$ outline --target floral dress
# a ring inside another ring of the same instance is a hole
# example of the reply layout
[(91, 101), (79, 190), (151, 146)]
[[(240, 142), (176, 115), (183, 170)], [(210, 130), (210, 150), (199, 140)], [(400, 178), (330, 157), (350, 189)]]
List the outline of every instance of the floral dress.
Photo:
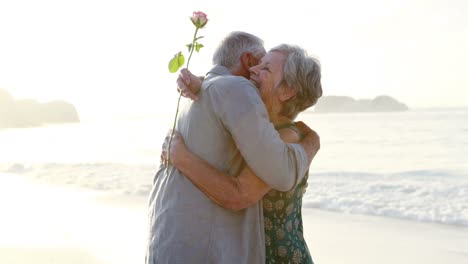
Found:
[[(270, 190), (263, 198), (264, 228), (265, 232), (266, 260), (266, 264), (277, 263), (290, 263), (313, 264), (313, 262), (303, 235), (303, 226), (301, 209), (302, 207), (302, 198), (305, 192), (307, 185), (308, 173), (297, 186), (288, 192), (282, 192), (274, 190)], [(293, 124), (288, 127), (298, 131)], [(277, 131), (285, 126), (281, 127), (276, 127)]]

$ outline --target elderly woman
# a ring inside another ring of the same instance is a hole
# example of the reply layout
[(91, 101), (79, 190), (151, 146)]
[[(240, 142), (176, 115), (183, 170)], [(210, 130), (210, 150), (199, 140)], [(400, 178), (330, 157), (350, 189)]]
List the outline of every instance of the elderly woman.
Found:
[[(303, 229), (301, 212), (302, 200), (307, 184), (308, 174), (292, 189), (286, 192), (282, 192), (272, 189), (253, 173), (246, 165), (236, 178), (213, 167), (187, 149), (181, 136), (176, 131), (171, 144), (170, 158), (173, 165), (178, 169), (212, 200), (221, 206), (234, 211), (241, 210), (263, 199), (263, 206), (266, 252), (266, 263), (313, 263), (309, 250), (303, 236)], [(257, 87), (266, 106), (271, 121), (284, 141), (290, 143), (298, 143), (303, 136), (294, 121), (299, 113), (314, 105), (322, 94), (320, 65), (317, 60), (309, 56), (302, 48), (292, 45), (282, 44), (270, 50), (262, 59), (259, 65), (250, 68), (251, 75), (250, 80)], [(163, 149), (164, 158), (167, 151), (167, 143)]]

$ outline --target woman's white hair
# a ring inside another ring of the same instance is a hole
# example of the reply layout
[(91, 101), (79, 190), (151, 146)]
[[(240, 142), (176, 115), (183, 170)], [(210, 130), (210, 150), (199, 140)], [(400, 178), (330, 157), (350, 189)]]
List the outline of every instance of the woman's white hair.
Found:
[(263, 40), (251, 34), (244, 32), (238, 31), (234, 31), (227, 35), (221, 42), (215, 51), (213, 57), (213, 63), (214, 65), (218, 64), (230, 69), (234, 69), (240, 65), (240, 59), (243, 53), (248, 52), (252, 53), (255, 57), (259, 59), (265, 54), (265, 50), (263, 44)]
[(283, 74), (281, 83), (284, 83), (291, 88), (296, 89), (296, 95), (283, 104), (281, 113), (287, 117), (294, 118), (301, 112), (310, 107), (316, 104), (317, 100), (322, 96), (321, 73), (321, 66), (319, 61), (315, 58), (309, 56), (305, 50), (299, 46), (287, 44), (281, 44), (271, 49), (270, 52), (279, 52), (285, 55), (286, 59), (283, 70)]

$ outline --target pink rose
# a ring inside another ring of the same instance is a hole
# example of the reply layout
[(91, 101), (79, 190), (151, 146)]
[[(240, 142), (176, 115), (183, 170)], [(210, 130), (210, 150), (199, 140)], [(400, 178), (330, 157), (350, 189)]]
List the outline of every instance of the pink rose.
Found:
[(207, 24), (208, 20), (207, 15), (204, 13), (200, 11), (196, 12), (193, 12), (193, 14), (190, 19), (191, 19), (192, 23), (198, 28), (202, 28)]

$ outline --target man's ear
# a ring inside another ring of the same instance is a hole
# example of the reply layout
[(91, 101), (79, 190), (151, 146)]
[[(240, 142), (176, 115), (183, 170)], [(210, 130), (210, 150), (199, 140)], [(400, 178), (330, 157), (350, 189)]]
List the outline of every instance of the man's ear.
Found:
[(297, 92), (296, 89), (285, 84), (279, 89), (279, 98), (281, 102), (284, 102), (289, 100), (295, 96), (296, 96)]
[(252, 62), (252, 57), (253, 55), (249, 52), (244, 52), (241, 57), (241, 62), (243, 69), (249, 71), (250, 67), (254, 66)]

